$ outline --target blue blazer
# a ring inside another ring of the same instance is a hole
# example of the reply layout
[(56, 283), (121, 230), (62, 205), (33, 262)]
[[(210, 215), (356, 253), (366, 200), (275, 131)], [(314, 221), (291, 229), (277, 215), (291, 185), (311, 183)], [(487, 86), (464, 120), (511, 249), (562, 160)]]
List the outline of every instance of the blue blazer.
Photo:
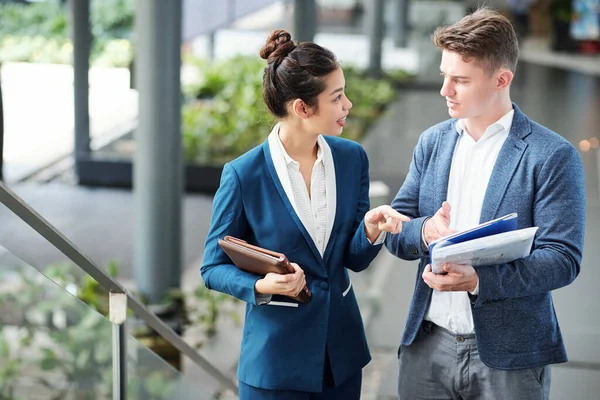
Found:
[[(574, 147), (559, 135), (532, 121), (513, 104), (515, 112), (512, 128), (495, 164), (484, 199), (480, 221), (484, 222), (517, 211), (519, 228), (539, 226), (531, 254), (526, 258), (502, 265), (475, 267), (480, 283), (478, 296), (471, 296), (472, 311), (478, 348), (482, 361), (489, 367), (501, 369), (521, 369), (568, 361), (552, 300), (551, 291), (570, 284), (579, 274), (584, 240), (585, 206), (585, 185), (582, 161)], [(446, 199), (450, 168), (458, 135), (455, 128), (456, 120), (452, 119), (432, 127), (422, 134), (416, 147), (407, 177), (392, 204), (395, 209), (414, 219), (405, 224), (400, 235), (387, 235), (386, 245), (391, 253), (408, 260), (420, 259), (416, 285), (401, 345), (409, 346), (414, 340), (431, 300), (432, 290), (424, 282), (421, 275), (429, 260), (421, 245), (421, 229), (425, 218), (434, 214)]]
[[(336, 173), (337, 203), (334, 225), (323, 258), (294, 210), (278, 178), (267, 142), (224, 166), (220, 187), (215, 196), (211, 226), (206, 240), (204, 258), (201, 273), (207, 287), (233, 296), (246, 302), (246, 314), (237, 379), (251, 386), (272, 390), (292, 390), (319, 393), (322, 389), (325, 354), (327, 350), (336, 386), (361, 370), (370, 360), (363, 324), (347, 270), (360, 271), (366, 269), (383, 245), (371, 245), (365, 235), (363, 219), (369, 208), (369, 177), (367, 156), (360, 145), (349, 140), (333, 137), (324, 137), (331, 148)], [(273, 296), (272, 302), (279, 305), (257, 305), (253, 286), (260, 277), (237, 269), (218, 245), (217, 239), (229, 235), (244, 239), (253, 244), (284, 253), (290, 261), (299, 264), (305, 272), (307, 284), (312, 293), (311, 303), (299, 304), (284, 296)]]

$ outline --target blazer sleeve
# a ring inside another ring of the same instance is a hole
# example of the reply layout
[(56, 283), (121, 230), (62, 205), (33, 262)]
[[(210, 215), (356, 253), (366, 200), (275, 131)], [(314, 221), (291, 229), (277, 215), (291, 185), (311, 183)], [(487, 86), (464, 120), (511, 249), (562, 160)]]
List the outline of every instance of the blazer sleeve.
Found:
[(419, 139), (418, 143), (413, 153), (413, 156), (406, 179), (391, 204), (391, 207), (397, 211), (411, 218), (409, 222), (403, 224), (402, 231), (398, 234), (388, 234), (385, 243), (387, 248), (390, 253), (402, 259), (409, 260), (413, 260), (427, 256), (421, 244), (421, 238), (422, 228), (425, 221), (429, 216), (421, 216), (419, 212), (419, 200), (421, 176), (426, 160), (424, 139), (425, 133)]
[(244, 238), (249, 230), (244, 208), (239, 177), (234, 167), (230, 164), (226, 164), (223, 169), (220, 186), (214, 197), (212, 218), (209, 231), (205, 243), (203, 263), (201, 273), (206, 288), (225, 293), (251, 304), (257, 304), (254, 288), (255, 284), (261, 277), (238, 269), (218, 244), (218, 239), (228, 235)]
[(480, 307), (488, 303), (529, 296), (543, 294), (570, 284), (579, 275), (583, 248), (585, 225), (585, 186), (583, 164), (576, 150), (570, 144), (566, 143), (555, 149), (545, 161), (534, 184), (536, 189), (533, 212), (533, 223), (539, 227), (533, 246), (534, 251), (527, 257), (504, 265), (475, 267), (479, 277), (479, 295), (471, 299), (474, 307)]
[(366, 235), (364, 223), (364, 215), (368, 212), (370, 207), (369, 192), (370, 183), (368, 158), (363, 148), (358, 145), (361, 162), (361, 184), (358, 205), (353, 226), (354, 235), (346, 247), (344, 255), (344, 265), (351, 270), (358, 272), (366, 269), (379, 252), (383, 244), (371, 244)]

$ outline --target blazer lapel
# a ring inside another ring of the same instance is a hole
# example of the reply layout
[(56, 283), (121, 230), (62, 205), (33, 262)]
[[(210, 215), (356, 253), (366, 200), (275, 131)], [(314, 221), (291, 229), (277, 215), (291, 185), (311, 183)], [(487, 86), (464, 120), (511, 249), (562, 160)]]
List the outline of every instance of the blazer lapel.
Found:
[(456, 144), (459, 136), (455, 129), (455, 123), (453, 122), (450, 130), (442, 133), (438, 142), (438, 157), (436, 161), (435, 186), (435, 197), (434, 212), (436, 212), (447, 198), (449, 179), (450, 170)]
[(486, 191), (480, 219), (480, 223), (488, 221), (496, 217), (497, 211), (507, 189), (510, 181), (525, 151), (527, 145), (522, 139), (531, 132), (531, 126), (528, 118), (520, 111), (516, 105), (513, 105), (515, 112), (511, 129), (507, 138), (498, 156)]
[[(338, 236), (336, 233), (335, 227), (340, 223), (341, 215), (346, 211), (341, 208), (347, 203), (343, 201), (342, 195), (343, 196), (342, 190), (337, 189), (347, 187), (344, 179), (346, 174), (340, 174), (343, 169), (334, 151), (333, 147), (330, 146), (335, 172), (335, 189), (336, 191), (335, 196), (336, 200), (335, 207), (335, 217), (331, 228), (331, 232), (325, 251), (323, 259), (325, 265), (327, 265)], [(328, 195), (328, 207), (332, 205), (329, 199), (329, 192)]]
[(263, 144), (263, 152), (265, 157), (266, 165), (276, 189), (292, 219), (296, 224), (316, 259), (322, 264), (323, 260), (310, 235), (296, 213), (280, 181), (274, 164), (272, 158), (267, 140)]

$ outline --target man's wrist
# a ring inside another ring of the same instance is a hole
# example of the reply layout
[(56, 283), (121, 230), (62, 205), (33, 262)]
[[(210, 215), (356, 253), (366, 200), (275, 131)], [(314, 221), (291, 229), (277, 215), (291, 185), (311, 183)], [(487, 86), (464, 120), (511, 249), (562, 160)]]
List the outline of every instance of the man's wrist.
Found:
[(470, 294), (475, 296), (478, 295), (479, 291), (479, 280), (477, 276), (475, 279), (475, 285), (473, 289), (474, 290), (469, 290), (469, 292)]
[(432, 218), (430, 217), (429, 217), (425, 219), (422, 225), (421, 232), (421, 245), (422, 249), (425, 254), (428, 254), (429, 250), (428, 244), (426, 239), (425, 236), (425, 226), (427, 222), (428, 221)]

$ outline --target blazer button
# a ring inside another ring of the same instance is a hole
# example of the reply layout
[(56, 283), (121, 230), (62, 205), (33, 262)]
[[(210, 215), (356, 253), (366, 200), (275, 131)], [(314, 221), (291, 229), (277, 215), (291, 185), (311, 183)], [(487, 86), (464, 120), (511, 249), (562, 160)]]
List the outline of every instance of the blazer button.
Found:
[(326, 282), (321, 282), (320, 286), (322, 290), (327, 291), (329, 288), (329, 284)]

